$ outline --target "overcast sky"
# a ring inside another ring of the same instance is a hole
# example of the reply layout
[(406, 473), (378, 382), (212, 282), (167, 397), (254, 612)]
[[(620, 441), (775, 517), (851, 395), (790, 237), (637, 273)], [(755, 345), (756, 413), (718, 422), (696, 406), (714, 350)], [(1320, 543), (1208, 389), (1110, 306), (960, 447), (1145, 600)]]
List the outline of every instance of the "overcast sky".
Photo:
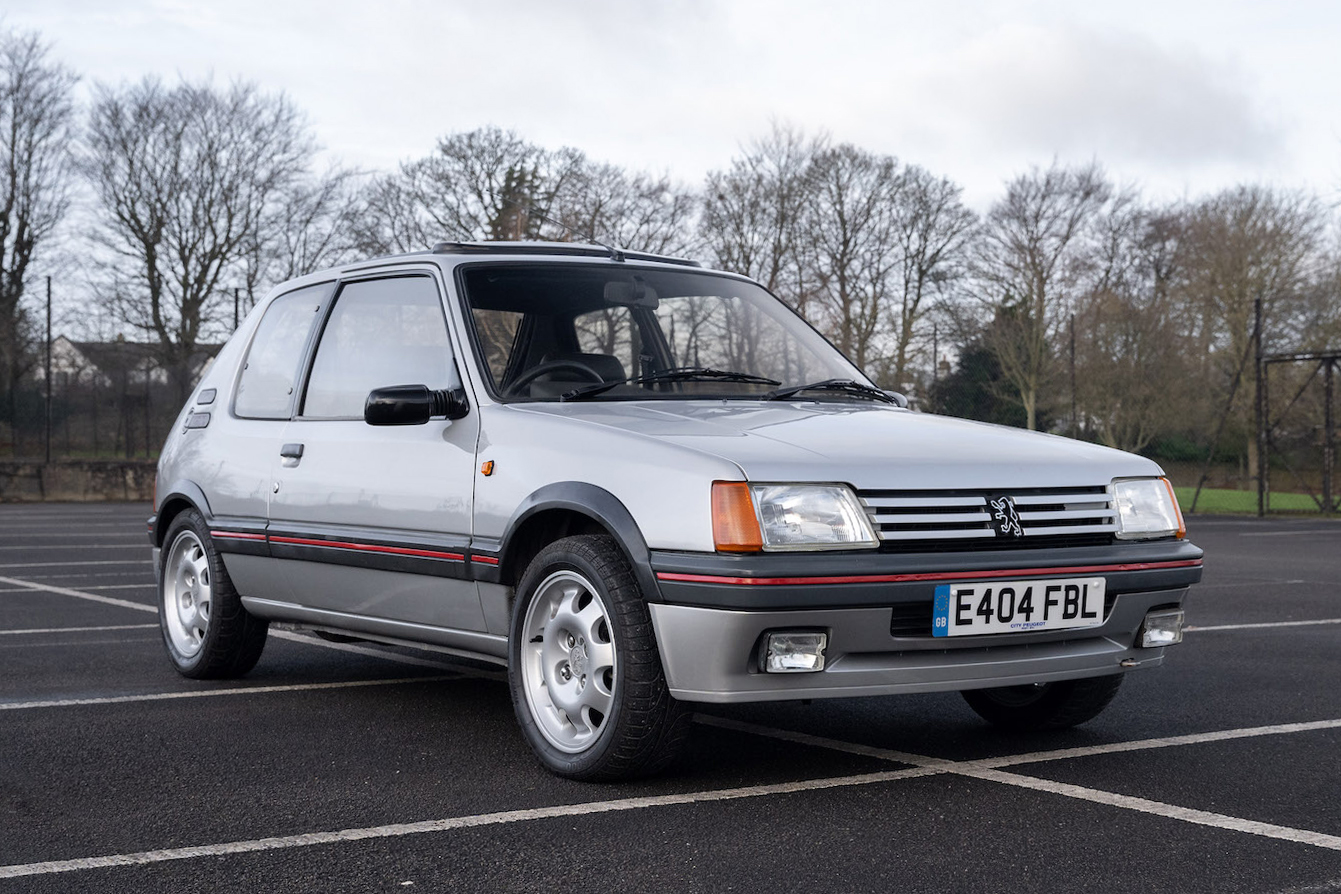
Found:
[(288, 2), (284, 0), (5, 0), (4, 25), (41, 31), (60, 59), (91, 81), (122, 82), (150, 75), (249, 79), (289, 95), (309, 116), (315, 133), (330, 155), (364, 168), (385, 168), (428, 153), (442, 134), (496, 124), (552, 148), (569, 144), (600, 160), (661, 172), (693, 184), (779, 120), (916, 163), (961, 182), (975, 207), (991, 202), (1003, 180), (1033, 164), (1098, 159), (1120, 180), (1140, 183), (1152, 197), (1177, 198), (1248, 180), (1314, 188), (1333, 199), (1341, 195), (1341, 6), (1337, 0), (1127, 0), (1105, 3), (987, 0), (793, 2), (789, 0), (591, 0)]

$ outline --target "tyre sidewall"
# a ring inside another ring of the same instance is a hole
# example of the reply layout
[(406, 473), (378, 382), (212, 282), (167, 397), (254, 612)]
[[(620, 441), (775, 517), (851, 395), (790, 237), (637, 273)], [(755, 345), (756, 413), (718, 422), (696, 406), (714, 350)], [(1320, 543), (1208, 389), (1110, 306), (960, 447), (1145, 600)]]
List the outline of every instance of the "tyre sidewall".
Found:
[[(179, 672), (189, 677), (201, 674), (205, 671), (219, 634), (220, 624), (215, 622), (219, 615), (222, 592), (229, 579), (202, 516), (195, 509), (181, 512), (168, 527), (160, 554), (159, 581), (157, 603), (161, 634), (170, 659)], [(177, 540), (183, 533), (188, 531), (200, 541), (209, 565), (211, 584), (211, 619), (200, 647), (193, 656), (186, 656), (177, 650), (168, 629), (166, 597), (168, 582), (168, 563)]]
[[(616, 743), (616, 731), (623, 719), (628, 687), (628, 655), (632, 646), (616, 600), (610, 591), (609, 584), (588, 557), (576, 548), (578, 538), (568, 538), (545, 548), (528, 567), (517, 588), (510, 627), (508, 677), (514, 709), (524, 736), (546, 766), (560, 775), (581, 778), (599, 775), (599, 768), (606, 763)], [(563, 752), (548, 741), (534, 717), (526, 694), (522, 668), (522, 649), (525, 644), (525, 617), (537, 587), (552, 574), (564, 570), (576, 572), (592, 584), (595, 596), (602, 601), (611, 630), (611, 637), (615, 647), (615, 689), (610, 712), (594, 744), (581, 753)]]

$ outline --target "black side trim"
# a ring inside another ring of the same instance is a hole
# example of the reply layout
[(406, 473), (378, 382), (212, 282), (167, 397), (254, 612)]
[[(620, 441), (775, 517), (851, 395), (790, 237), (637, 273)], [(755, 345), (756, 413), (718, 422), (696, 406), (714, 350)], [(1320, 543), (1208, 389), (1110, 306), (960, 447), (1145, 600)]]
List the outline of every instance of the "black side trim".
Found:
[(215, 516), (210, 522), (210, 530), (216, 549), (222, 553), (264, 556), (271, 555), (265, 538), (266, 524), (263, 519), (243, 517)]
[(651, 562), (651, 555), (641, 532), (629, 511), (619, 499), (606, 490), (586, 482), (558, 482), (541, 488), (522, 501), (508, 523), (502, 542), (500, 572), (515, 581), (523, 569), (514, 568), (517, 545), (514, 536), (529, 518), (546, 510), (563, 509), (587, 516), (602, 525), (621, 545), (628, 556), (645, 598), (651, 601), (661, 601), (661, 594)]
[(339, 526), (286, 527), (268, 529), (269, 555), (276, 558), (318, 562), (353, 567), (467, 580), (471, 579), (465, 539), (447, 536), (433, 537), (411, 532), (393, 532), (404, 536), (388, 536), (388, 531)]

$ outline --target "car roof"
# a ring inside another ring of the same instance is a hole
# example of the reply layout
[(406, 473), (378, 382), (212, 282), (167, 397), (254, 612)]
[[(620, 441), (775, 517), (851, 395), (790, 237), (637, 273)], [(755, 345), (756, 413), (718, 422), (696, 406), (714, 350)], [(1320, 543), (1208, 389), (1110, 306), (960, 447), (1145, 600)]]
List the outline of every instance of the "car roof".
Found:
[[(579, 262), (583, 263), (604, 262), (613, 265), (621, 265), (628, 261), (681, 268), (707, 269), (696, 260), (636, 251), (627, 251), (602, 245), (578, 243), (527, 241), (459, 241), (437, 243), (432, 249), (374, 257), (316, 271), (277, 284), (267, 296), (267, 300), (282, 293), (356, 274), (371, 272), (401, 265), (436, 263), (444, 268), (491, 258), (509, 261)], [(733, 273), (712, 270), (716, 274), (746, 280), (750, 278)]]

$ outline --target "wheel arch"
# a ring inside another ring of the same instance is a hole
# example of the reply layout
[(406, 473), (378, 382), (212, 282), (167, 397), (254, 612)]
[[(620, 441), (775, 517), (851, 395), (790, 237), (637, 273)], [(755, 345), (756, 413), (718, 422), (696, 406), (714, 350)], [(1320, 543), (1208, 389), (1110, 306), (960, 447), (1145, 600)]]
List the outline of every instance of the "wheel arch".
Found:
[(583, 482), (558, 482), (539, 489), (521, 502), (507, 526), (500, 551), (500, 582), (515, 586), (532, 558), (547, 544), (573, 534), (607, 534), (615, 540), (628, 558), (645, 598), (650, 601), (660, 601), (660, 594), (650, 562), (650, 551), (632, 514), (615, 495), (595, 485)]
[(175, 482), (160, 499), (157, 513), (152, 520), (152, 540), (154, 546), (161, 547), (167, 530), (173, 521), (181, 512), (193, 508), (197, 510), (209, 521), (212, 517), (207, 498), (199, 486), (188, 480)]

